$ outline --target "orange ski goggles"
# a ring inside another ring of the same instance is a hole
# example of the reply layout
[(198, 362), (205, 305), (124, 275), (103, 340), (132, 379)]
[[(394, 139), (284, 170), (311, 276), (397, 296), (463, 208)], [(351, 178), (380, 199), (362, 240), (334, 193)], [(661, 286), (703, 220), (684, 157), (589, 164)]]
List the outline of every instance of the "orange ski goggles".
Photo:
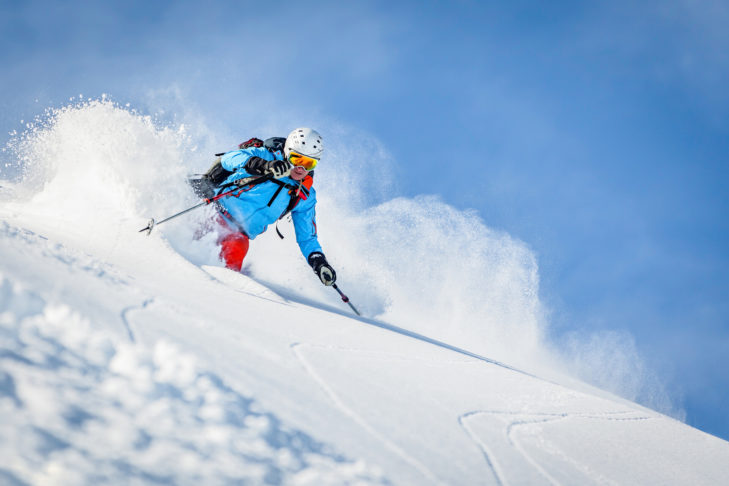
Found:
[(312, 170), (317, 165), (318, 159), (303, 155), (298, 153), (294, 151), (291, 151), (288, 158), (289, 162), (294, 165), (303, 167), (308, 170)]

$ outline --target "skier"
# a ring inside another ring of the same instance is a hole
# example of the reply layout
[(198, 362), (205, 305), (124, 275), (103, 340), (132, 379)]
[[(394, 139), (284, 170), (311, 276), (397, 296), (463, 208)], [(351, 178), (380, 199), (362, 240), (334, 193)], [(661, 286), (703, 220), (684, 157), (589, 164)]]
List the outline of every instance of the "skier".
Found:
[(191, 182), (198, 195), (207, 198), (239, 186), (240, 190), (218, 200), (216, 204), (221, 225), (220, 256), (227, 268), (240, 271), (249, 247), (249, 241), (267, 230), (267, 226), (290, 214), (294, 225), (297, 242), (304, 257), (325, 286), (330, 286), (336, 282), (336, 273), (326, 259), (318, 240), (315, 217), (316, 193), (313, 187), (313, 170), (320, 159), (323, 151), (322, 138), (318, 132), (310, 128), (296, 128), (286, 138), (276, 137), (262, 141), (255, 138), (241, 144), (239, 149), (221, 154), (207, 173), (200, 179)]

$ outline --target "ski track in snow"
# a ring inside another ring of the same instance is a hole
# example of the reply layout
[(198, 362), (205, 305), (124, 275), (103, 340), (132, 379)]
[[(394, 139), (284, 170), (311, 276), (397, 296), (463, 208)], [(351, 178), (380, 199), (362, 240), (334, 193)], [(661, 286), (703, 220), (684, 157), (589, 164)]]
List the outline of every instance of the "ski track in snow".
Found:
[[(469, 421), (480, 416), (516, 417), (504, 426), (503, 431), (510, 445), (551, 485), (560, 485), (561, 482), (548, 473), (525, 449), (515, 435), (517, 428), (538, 424), (555, 422), (575, 418), (614, 421), (635, 421), (650, 420), (655, 418), (645, 415), (629, 417), (621, 417), (621, 415), (635, 415), (636, 411), (618, 411), (595, 413), (526, 413), (499, 410), (487, 411), (483, 409), (462, 414), (458, 419), (459, 424), (482, 452), (486, 462), (493, 472), (498, 485), (506, 485), (511, 484), (506, 473), (499, 465), (495, 454), (481, 437), (468, 425)], [(578, 462), (563, 453), (559, 455), (562, 459), (569, 462), (571, 466), (585, 474), (596, 482), (607, 484), (618, 484), (605, 477), (596, 477), (595, 472), (585, 465)]]
[(316, 372), (314, 368), (306, 359), (300, 351), (303, 346), (314, 348), (331, 349), (331, 346), (315, 345), (297, 342), (290, 345), (291, 351), (301, 364), (305, 370), (325, 393), (344, 414), (348, 416), (384, 445), (388, 449), (392, 451), (417, 470), (427, 479), (436, 484), (446, 484), (438, 478), (423, 464), (391, 441), (379, 432), (354, 410), (345, 404), (339, 396), (329, 384)]
[(129, 306), (123, 309), (120, 314), (120, 317), (128, 334), (129, 338), (132, 343), (136, 343), (135, 335), (132, 328), (131, 324), (128, 319), (127, 315), (130, 311), (143, 310), (154, 301), (154, 298), (149, 298), (144, 301), (138, 305)]
[(465, 422), (466, 419), (471, 416), (480, 413), (487, 413), (485, 412), (470, 412), (460, 416), (458, 420), (459, 425), (464, 429), (466, 433), (476, 444), (481, 451), (485, 461), (493, 473), (496, 483), (500, 486), (504, 484), (503, 473), (493, 460), (493, 454), (488, 447), (468, 426)]
[(538, 419), (522, 420), (513, 421), (506, 427), (506, 436), (511, 444), (525, 459), (533, 467), (537, 470), (539, 474), (545, 478), (551, 485), (558, 486), (560, 483), (551, 475), (535, 460), (526, 452), (524, 448), (514, 437), (514, 432), (516, 428), (530, 425), (557, 421), (565, 419), (568, 415), (564, 414), (556, 414), (558, 415)]

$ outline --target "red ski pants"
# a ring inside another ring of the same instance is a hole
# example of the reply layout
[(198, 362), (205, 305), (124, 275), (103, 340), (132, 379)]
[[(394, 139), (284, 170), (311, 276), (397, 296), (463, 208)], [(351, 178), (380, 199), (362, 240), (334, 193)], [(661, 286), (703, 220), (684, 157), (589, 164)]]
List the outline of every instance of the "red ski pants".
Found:
[(232, 232), (222, 235), (218, 242), (221, 246), (220, 253), (220, 258), (225, 264), (227, 268), (237, 271), (241, 270), (243, 261), (249, 249), (249, 239), (245, 234), (238, 232)]

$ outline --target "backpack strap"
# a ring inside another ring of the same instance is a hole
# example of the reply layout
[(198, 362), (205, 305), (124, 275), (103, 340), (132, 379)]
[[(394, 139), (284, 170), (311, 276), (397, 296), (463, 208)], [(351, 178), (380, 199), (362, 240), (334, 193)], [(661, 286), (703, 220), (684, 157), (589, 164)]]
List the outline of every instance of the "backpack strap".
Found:
[(270, 207), (283, 189), (285, 187), (295, 187), (291, 185), (278, 180), (279, 179), (271, 179), (271, 182), (278, 184), (279, 186), (269, 201), (267, 205)]
[(278, 219), (281, 219), (296, 206), (299, 200), (308, 198), (313, 180), (312, 176), (308, 176), (302, 181), (296, 185), (284, 182), (277, 179), (271, 179), (266, 182), (271, 182), (276, 184), (279, 186), (267, 204), (270, 207), (285, 187), (288, 191), (290, 198), (289, 204), (282, 214)]
[[(289, 203), (278, 219), (276, 225), (276, 232), (281, 239), (284, 239), (284, 237), (278, 228), (278, 222), (291, 212), (300, 200), (306, 200), (310, 193), (311, 188), (313, 184), (313, 170), (296, 186), (288, 184), (285, 185), (292, 188), (288, 191), (291, 197)], [(281, 186), (272, 199), (269, 204), (270, 205), (283, 187)]]

